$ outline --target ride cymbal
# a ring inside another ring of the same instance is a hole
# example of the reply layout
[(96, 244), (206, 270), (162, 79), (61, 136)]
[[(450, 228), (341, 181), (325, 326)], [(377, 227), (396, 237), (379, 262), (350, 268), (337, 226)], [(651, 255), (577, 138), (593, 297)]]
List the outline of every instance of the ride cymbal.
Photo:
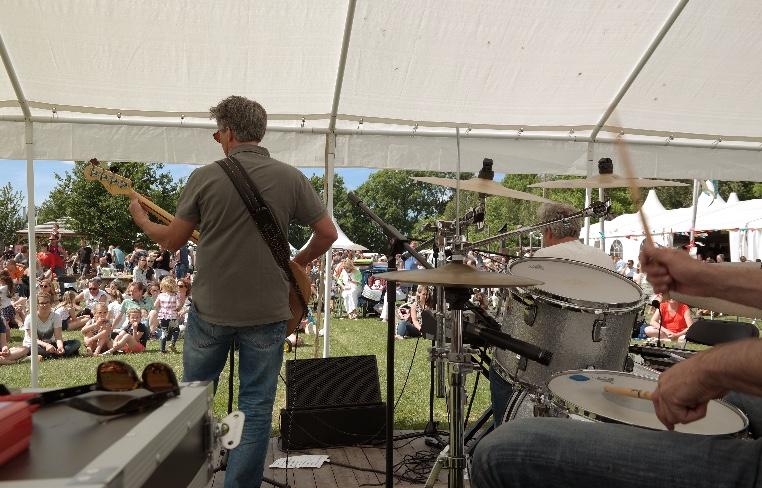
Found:
[[(557, 203), (557, 202), (529, 193), (511, 189), (503, 186), (495, 181), (481, 178), (473, 178), (466, 180), (461, 180), (459, 186), (461, 190), (468, 191), (490, 195), (532, 201), (542, 203)], [(414, 180), (455, 189), (458, 180), (436, 177), (413, 177)]]
[(461, 287), (475, 287), (498, 288), (532, 286), (544, 284), (542, 281), (525, 277), (499, 273), (478, 271), (470, 266), (460, 263), (452, 262), (438, 268), (388, 272), (374, 275), (379, 278), (400, 282), (430, 285), (437, 285)]
[(632, 184), (640, 188), (661, 187), (671, 187), (688, 186), (687, 184), (674, 181), (636, 178), (630, 179), (614, 174), (601, 174), (582, 179), (562, 180), (555, 180), (528, 185), (532, 188), (563, 189), (611, 188), (629, 187)]

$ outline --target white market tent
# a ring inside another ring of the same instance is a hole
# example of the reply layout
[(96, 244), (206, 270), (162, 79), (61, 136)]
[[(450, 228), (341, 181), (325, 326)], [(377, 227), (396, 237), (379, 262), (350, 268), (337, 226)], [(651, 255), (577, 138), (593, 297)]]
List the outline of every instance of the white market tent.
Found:
[[(719, 196), (702, 193), (698, 196), (695, 228), (692, 224), (693, 207), (666, 210), (658, 200), (654, 191), (650, 190), (643, 207), (648, 218), (650, 230), (656, 241), (664, 245), (672, 245), (672, 235), (676, 233), (690, 233), (692, 226), (697, 232), (710, 231), (728, 231), (730, 242), (730, 259), (735, 262), (742, 255), (750, 259), (762, 258), (762, 199), (740, 201), (735, 193), (730, 194), (727, 202)], [(637, 260), (640, 247), (645, 237), (638, 213), (620, 215), (604, 225), (606, 253), (614, 252), (613, 246), (620, 246), (625, 258)], [(594, 224), (590, 226), (592, 243), (596, 245), (601, 241), (600, 224)]]
[[(349, 239), (340, 227), (334, 216), (331, 217), (336, 228), (338, 237), (331, 247), (333, 249), (342, 250), (363, 251), (367, 251), (367, 248), (359, 244), (354, 243), (351, 239)], [(305, 245), (300, 250), (304, 249), (308, 246), (312, 239), (312, 235)]]
[[(752, 0), (717, 2), (709, 0), (536, 1), (442, 0), (419, 1), (291, 0), (238, 2), (233, 0), (167, 1), (135, 0), (129, 2), (0, 0), (0, 53), (7, 76), (0, 74), (0, 159), (28, 159), (28, 198), (34, 202), (33, 161), (41, 159), (158, 161), (205, 164), (221, 154), (210, 136), (215, 124), (208, 119), (208, 108), (232, 93), (258, 99), (269, 112), (269, 130), (262, 144), (277, 158), (299, 166), (325, 166), (330, 213), (333, 167), (409, 168), (445, 171), (477, 171), (484, 155), (494, 159), (496, 172), (591, 175), (595, 160), (614, 155), (612, 142), (620, 135), (628, 142), (637, 177), (762, 180), (762, 28), (762, 3)], [(29, 206), (29, 222), (34, 222), (34, 206)]]

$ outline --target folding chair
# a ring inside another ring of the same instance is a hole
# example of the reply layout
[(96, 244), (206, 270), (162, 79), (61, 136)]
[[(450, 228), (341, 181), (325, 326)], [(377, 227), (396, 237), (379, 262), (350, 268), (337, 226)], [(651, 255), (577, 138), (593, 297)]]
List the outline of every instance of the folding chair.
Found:
[(749, 323), (700, 319), (693, 323), (686, 333), (686, 342), (691, 342), (704, 345), (713, 346), (717, 344), (755, 337), (759, 337), (759, 329), (754, 325)]

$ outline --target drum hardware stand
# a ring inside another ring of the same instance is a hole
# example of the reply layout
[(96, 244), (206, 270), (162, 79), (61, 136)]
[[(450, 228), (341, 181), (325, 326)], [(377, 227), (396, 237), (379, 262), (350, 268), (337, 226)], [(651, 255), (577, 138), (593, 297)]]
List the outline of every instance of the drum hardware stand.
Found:
[[(394, 357), (396, 325), (395, 301), (396, 293), (396, 281), (387, 280), (387, 346), (387, 390), (386, 394), (387, 402), (386, 410), (385, 475), (385, 488), (392, 488), (394, 481), (393, 473), (394, 407)], [(416, 251), (409, 243), (409, 239), (401, 234), (395, 227), (386, 223), (361, 201), (354, 192), (349, 192), (347, 196), (348, 200), (357, 206), (364, 213), (379, 225), (381, 229), (389, 239), (389, 247), (387, 253), (387, 261), (388, 271), (396, 271), (396, 255), (406, 251), (424, 265), (430, 267), (425, 258)]]

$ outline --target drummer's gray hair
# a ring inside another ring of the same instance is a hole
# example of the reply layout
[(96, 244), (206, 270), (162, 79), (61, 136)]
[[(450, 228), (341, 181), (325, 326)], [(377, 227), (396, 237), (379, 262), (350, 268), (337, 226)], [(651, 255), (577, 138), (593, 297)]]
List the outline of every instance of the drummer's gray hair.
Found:
[[(542, 204), (539, 208), (537, 212), (539, 222), (544, 222), (558, 219), (572, 215), (579, 212), (575, 208), (570, 205), (561, 203), (553, 204)], [(581, 218), (571, 219), (571, 220), (550, 225), (549, 228), (554, 238), (559, 239), (567, 237), (573, 237), (578, 238), (581, 230)]]
[(219, 129), (228, 128), (232, 129), (236, 137), (239, 142), (248, 142), (252, 141), (261, 142), (266, 130), (267, 120), (267, 114), (264, 108), (257, 102), (241, 96), (231, 96), (221, 101), (217, 106), (209, 108), (211, 116), (216, 120)]

